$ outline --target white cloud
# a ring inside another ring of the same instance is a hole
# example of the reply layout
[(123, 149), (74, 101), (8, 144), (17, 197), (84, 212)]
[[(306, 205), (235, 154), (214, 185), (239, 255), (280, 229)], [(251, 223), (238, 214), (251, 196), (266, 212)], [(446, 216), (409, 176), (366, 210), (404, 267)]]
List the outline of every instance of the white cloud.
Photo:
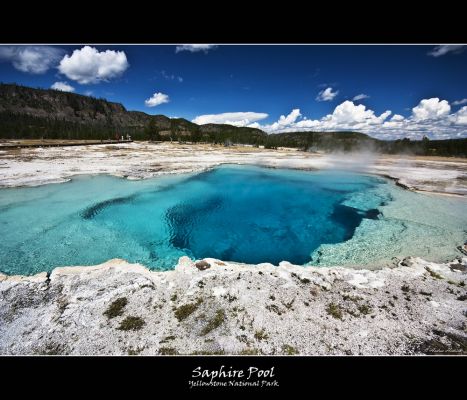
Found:
[(367, 109), (363, 104), (356, 105), (351, 101), (345, 101), (337, 106), (333, 112), (333, 113), (326, 116), (321, 119), (321, 126), (325, 129), (351, 129), (355, 130), (364, 129), (369, 126), (381, 124), (392, 112), (388, 110), (378, 116), (375, 115), (374, 111)]
[(153, 107), (157, 106), (161, 104), (168, 103), (169, 101), (169, 96), (165, 94), (158, 92), (156, 92), (149, 98), (145, 100), (145, 105), (148, 107)]
[(451, 113), (451, 107), (447, 101), (437, 98), (421, 99), (418, 105), (412, 108), (412, 112), (408, 117), (400, 114), (392, 114), (392, 110), (386, 110), (379, 114), (362, 104), (356, 104), (352, 101), (347, 100), (337, 105), (333, 111), (319, 119), (309, 119), (301, 114), (300, 108), (295, 108), (288, 114), (281, 115), (276, 122), (268, 124), (262, 124), (258, 122), (268, 117), (267, 113), (244, 112), (201, 115), (191, 121), (200, 124), (215, 123), (258, 128), (270, 133), (302, 131), (353, 131), (365, 133), (379, 139), (393, 140), (407, 137), (415, 140), (427, 135), (430, 139), (467, 138), (467, 106), (463, 107), (455, 113)]
[(355, 101), (366, 99), (371, 97), (370, 96), (362, 93), (363, 94), (359, 94), (355, 96), (354, 96), (352, 100)]
[(431, 119), (437, 119), (445, 116), (449, 114), (451, 110), (449, 103), (445, 100), (441, 100), (441, 102), (439, 98), (422, 99), (417, 106), (412, 109), (413, 117), (416, 120), (421, 121)]
[(414, 139), (420, 139), (425, 135), (433, 139), (441, 139), (467, 137), (467, 106), (462, 107), (458, 112), (450, 114), (450, 107), (447, 101), (435, 98), (431, 99), (424, 99), (414, 108), (412, 114), (408, 118), (396, 113), (389, 119), (392, 113), (389, 109), (379, 115), (361, 104), (356, 106), (352, 101), (345, 101), (337, 106), (331, 114), (326, 115), (320, 119), (313, 120), (302, 117), (299, 109), (294, 109), (287, 117), (281, 116), (278, 121), (267, 125), (254, 124), (259, 128), (271, 133), (299, 131), (336, 131), (349, 130), (361, 132), (380, 139), (397, 139), (407, 137)]
[(184, 51), (192, 52), (193, 53), (202, 51), (206, 53), (210, 50), (217, 48), (217, 45), (207, 44), (187, 44), (183, 45), (180, 45), (176, 46), (175, 52), (178, 53)]
[(9, 61), (17, 70), (33, 74), (42, 74), (46, 72), (57, 64), (64, 54), (64, 50), (56, 47), (46, 46), (0, 46), (0, 61)]
[(278, 121), (272, 124), (262, 126), (261, 128), (271, 133), (286, 131), (309, 130), (363, 130), (370, 127), (381, 125), (390, 115), (391, 111), (387, 110), (377, 117), (373, 111), (368, 109), (363, 105), (356, 105), (351, 101), (345, 101), (334, 109), (333, 113), (325, 116), (318, 120), (310, 120), (305, 117), (299, 121), (301, 114), (299, 109), (294, 109), (287, 117), (281, 116)]
[(366, 109), (365, 105), (356, 105), (351, 101), (345, 101), (336, 107), (333, 113), (328, 120), (336, 123), (337, 124), (346, 124), (350, 125), (363, 122), (366, 120), (374, 118), (374, 112)]
[(337, 89), (335, 92), (333, 92), (331, 87), (329, 87), (325, 89), (321, 91), (320, 91), (316, 98), (317, 101), (331, 101), (336, 97), (339, 92)]
[(120, 76), (129, 66), (126, 55), (123, 51), (118, 51), (108, 50), (100, 52), (95, 47), (85, 46), (83, 48), (74, 50), (71, 56), (67, 55), (61, 60), (58, 68), (60, 72), (69, 78), (76, 81), (81, 84), (90, 84), (108, 80)]
[(279, 121), (277, 122), (281, 125), (287, 125), (295, 122), (297, 118), (301, 116), (300, 110), (298, 109), (293, 109), (291, 113), (286, 116), (282, 115), (281, 114)]
[(228, 113), (212, 114), (202, 115), (198, 116), (191, 121), (195, 123), (201, 125), (210, 123), (219, 124), (227, 124), (237, 126), (243, 126), (256, 127), (260, 126), (255, 122), (267, 118), (268, 114), (264, 113), (250, 112), (226, 112)]
[(404, 120), (404, 116), (403, 116), (399, 114), (394, 114), (392, 118), (391, 117), (391, 121), (395, 121), (398, 122)]
[(463, 98), (465, 99), (457, 100), (452, 102), (452, 105), (456, 106), (458, 105), (462, 105), (467, 103), (467, 98)]
[(434, 47), (430, 52), (426, 53), (431, 56), (436, 57), (442, 56), (449, 53), (459, 54), (460, 53), (464, 50), (466, 46), (464, 45), (442, 45)]
[(455, 124), (463, 125), (467, 125), (467, 106), (464, 106), (457, 112), (452, 115), (452, 117), (451, 121)]
[(298, 109), (293, 109), (287, 116), (281, 115), (278, 121), (274, 123), (270, 126), (270, 130), (275, 131), (276, 131), (291, 125), (295, 123), (295, 122), (301, 115), (300, 110)]
[(75, 90), (75, 88), (70, 85), (66, 82), (55, 82), (51, 87), (52, 89), (67, 92), (74, 92)]
[(321, 122), (318, 120), (311, 120), (304, 118), (303, 120), (299, 121), (293, 125), (299, 130), (318, 129), (320, 128)]

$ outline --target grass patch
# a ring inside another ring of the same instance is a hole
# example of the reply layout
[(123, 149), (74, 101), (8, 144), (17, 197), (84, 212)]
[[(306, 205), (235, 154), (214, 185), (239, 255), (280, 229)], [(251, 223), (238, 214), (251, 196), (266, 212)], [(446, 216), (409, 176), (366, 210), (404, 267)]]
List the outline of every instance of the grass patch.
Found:
[(159, 342), (160, 344), (167, 343), (169, 341), (175, 340), (177, 338), (174, 336), (168, 336), (164, 338)]
[(117, 329), (125, 331), (134, 331), (139, 330), (145, 325), (145, 321), (142, 318), (133, 316), (128, 316), (122, 321), (120, 325)]
[(173, 348), (167, 347), (161, 347), (158, 352), (161, 355), (175, 355), (179, 354), (177, 350)]
[(192, 313), (196, 311), (196, 310), (202, 302), (202, 299), (198, 299), (196, 302), (183, 305), (175, 309), (174, 314), (175, 312), (175, 317), (180, 321), (182, 321), (189, 317)]
[(285, 354), (290, 355), (294, 355), (299, 354), (299, 353), (296, 348), (287, 344), (285, 344), (282, 346), (282, 350)]
[(351, 301), (355, 303), (359, 301), (359, 300), (363, 300), (363, 298), (359, 296), (353, 296), (344, 294), (343, 296), (343, 300), (346, 301)]
[(327, 306), (326, 311), (326, 312), (334, 318), (341, 320), (343, 319), (343, 313), (341, 307), (335, 304), (335, 303), (331, 303)]
[(238, 354), (241, 355), (257, 355), (261, 354), (261, 351), (255, 348), (245, 348)]
[(451, 280), (448, 280), (447, 282), (452, 285), (460, 287), (464, 287), (465, 286), (465, 282), (463, 281), (456, 282)]
[(216, 311), (215, 315), (208, 323), (203, 329), (201, 332), (202, 335), (205, 335), (209, 333), (220, 326), (225, 320), (226, 316), (224, 310), (220, 309)]
[(371, 313), (372, 309), (372, 307), (364, 304), (365, 305), (360, 305), (357, 307), (359, 312), (364, 315), (367, 315)]
[(61, 355), (66, 354), (64, 346), (58, 343), (52, 342), (51, 343), (47, 343), (44, 347), (36, 351), (35, 353), (39, 355)]
[(268, 335), (265, 331), (264, 328), (258, 331), (255, 331), (254, 338), (258, 340), (259, 341), (268, 339), (269, 336)]
[(444, 279), (443, 276), (442, 276), (434, 271), (428, 267), (425, 268), (426, 270), (430, 275), (432, 277), (435, 279)]
[(121, 297), (123, 298), (119, 298), (112, 302), (105, 312), (102, 314), (108, 317), (109, 319), (117, 317), (122, 315), (124, 309), (128, 302), (127, 298), (125, 297)]

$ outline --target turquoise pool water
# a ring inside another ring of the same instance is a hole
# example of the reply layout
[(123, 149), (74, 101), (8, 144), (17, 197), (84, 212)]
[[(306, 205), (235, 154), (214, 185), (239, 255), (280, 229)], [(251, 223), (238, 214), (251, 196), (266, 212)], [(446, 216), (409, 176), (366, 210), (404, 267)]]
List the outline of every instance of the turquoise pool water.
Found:
[(228, 261), (251, 263), (270, 262), (277, 265), (282, 259), (297, 264), (323, 265), (380, 266), (389, 263), (393, 257), (412, 255), (439, 261), (458, 255), (454, 247), (467, 239), (467, 202), (463, 199), (425, 195), (407, 191), (382, 178), (338, 171), (309, 172), (290, 170), (277, 170), (251, 166), (222, 166), (204, 173), (162, 177), (148, 180), (132, 181), (109, 176), (80, 176), (67, 183), (25, 188), (0, 189), (0, 271), (10, 274), (31, 274), (66, 265), (94, 265), (112, 258), (123, 258), (131, 262), (139, 262), (153, 269), (172, 269), (182, 254), (194, 258), (213, 257)]

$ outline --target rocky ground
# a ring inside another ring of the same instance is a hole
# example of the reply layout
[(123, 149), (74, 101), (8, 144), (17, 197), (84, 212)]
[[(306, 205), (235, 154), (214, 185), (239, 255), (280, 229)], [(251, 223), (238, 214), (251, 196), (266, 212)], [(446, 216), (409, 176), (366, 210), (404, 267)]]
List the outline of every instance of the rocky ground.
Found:
[(228, 147), (200, 144), (195, 144), (134, 142), (125, 144), (50, 148), (0, 149), (0, 187), (8, 187), (68, 181), (73, 175), (106, 173), (131, 179), (149, 178), (162, 174), (201, 171), (223, 163), (252, 164), (281, 168), (313, 169), (340, 168), (388, 176), (412, 189), (462, 195), (467, 195), (467, 160), (461, 159), (434, 157), (384, 156), (366, 152), (350, 154), (325, 154), (308, 153), (291, 149), (270, 150), (251, 147)]
[(372, 354), (467, 354), (467, 316), (466, 299), (467, 257), (445, 264), (436, 264), (413, 258), (406, 259), (397, 267), (375, 271), (293, 266), (285, 261), (277, 267), (269, 264), (243, 265), (208, 259), (195, 263), (183, 256), (174, 271), (153, 272), (138, 264), (129, 264), (122, 260), (112, 260), (96, 267), (67, 267), (55, 269), (49, 276), (45, 273), (30, 277), (0, 276), (0, 354), (287, 354), (343, 354), (347, 355)]

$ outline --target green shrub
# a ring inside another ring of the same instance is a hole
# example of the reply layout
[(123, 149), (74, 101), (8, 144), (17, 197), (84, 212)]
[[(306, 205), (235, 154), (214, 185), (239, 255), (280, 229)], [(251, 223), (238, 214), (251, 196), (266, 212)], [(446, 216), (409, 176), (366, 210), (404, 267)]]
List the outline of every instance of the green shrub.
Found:
[(145, 323), (145, 321), (141, 318), (140, 317), (128, 316), (122, 321), (120, 325), (117, 329), (125, 331), (129, 331), (130, 330), (134, 331), (142, 329)]
[(115, 317), (120, 316), (123, 314), (123, 310), (127, 304), (128, 302), (127, 298), (125, 297), (121, 297), (123, 298), (119, 298), (112, 302), (105, 312), (102, 314), (105, 315), (110, 319)]

